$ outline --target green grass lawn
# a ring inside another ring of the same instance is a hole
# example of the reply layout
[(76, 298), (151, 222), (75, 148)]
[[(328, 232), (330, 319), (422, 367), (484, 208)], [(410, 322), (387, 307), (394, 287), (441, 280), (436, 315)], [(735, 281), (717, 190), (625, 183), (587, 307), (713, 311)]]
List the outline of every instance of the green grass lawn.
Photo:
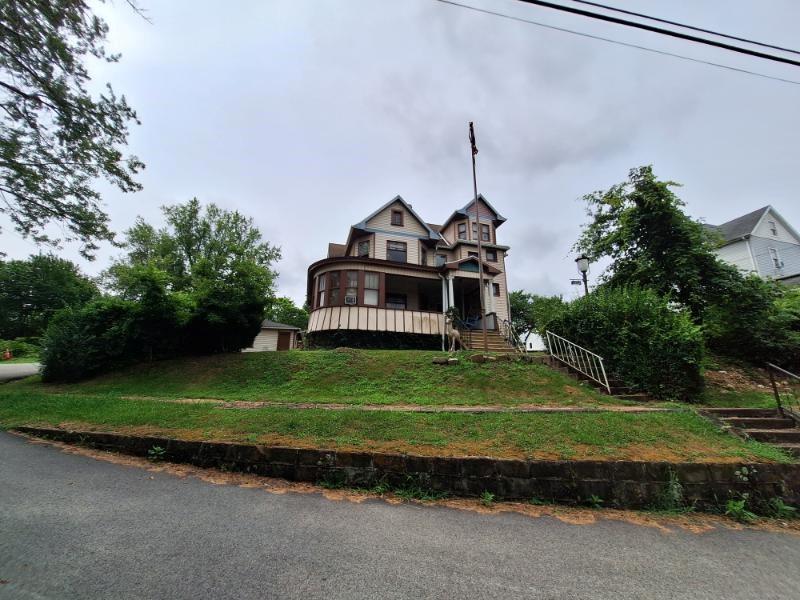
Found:
[(621, 459), (687, 461), (788, 461), (787, 457), (771, 446), (745, 441), (718, 431), (708, 422), (690, 412), (625, 414), (609, 412), (596, 413), (492, 414), (368, 412), (356, 409), (335, 411), (320, 409), (296, 410), (284, 408), (228, 409), (208, 404), (184, 404), (147, 400), (127, 400), (112, 396), (88, 397), (27, 391), (24, 387), (1, 386), (0, 391), (0, 426), (39, 425), (166, 436), (187, 439), (216, 440), (341, 449), (353, 449), (445, 455), (489, 456), (515, 458), (616, 460)]
[(0, 364), (10, 364), (31, 363), (35, 363), (39, 362), (39, 356), (22, 356), (24, 357), (19, 357), (8, 360), (4, 360), (0, 361)]
[(8, 384), (32, 392), (54, 392), (89, 395), (165, 398), (184, 398), (259, 401), (364, 404), (474, 405), (488, 404), (513, 405), (521, 404), (574, 405), (626, 404), (626, 402), (600, 394), (545, 366), (519, 362), (471, 363), (463, 353), (459, 365), (444, 366), (431, 364), (432, 358), (443, 353), (415, 351), (293, 351), (234, 354), (171, 360), (141, 365), (68, 386), (44, 386), (35, 379)]

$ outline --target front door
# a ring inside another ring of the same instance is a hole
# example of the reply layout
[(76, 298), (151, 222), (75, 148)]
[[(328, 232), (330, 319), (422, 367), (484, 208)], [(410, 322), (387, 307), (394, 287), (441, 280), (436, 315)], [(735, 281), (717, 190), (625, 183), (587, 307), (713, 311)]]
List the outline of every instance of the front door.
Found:
[(291, 332), (282, 331), (278, 333), (277, 350), (280, 351), (285, 351), (290, 349), (291, 339)]

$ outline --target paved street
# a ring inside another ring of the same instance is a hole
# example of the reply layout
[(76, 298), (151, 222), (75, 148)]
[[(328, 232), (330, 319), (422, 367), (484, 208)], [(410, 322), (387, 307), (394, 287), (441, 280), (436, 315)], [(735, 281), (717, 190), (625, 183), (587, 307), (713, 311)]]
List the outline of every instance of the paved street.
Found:
[(39, 363), (18, 363), (4, 364), (0, 363), (0, 383), (29, 376), (37, 373), (40, 367)]
[(800, 598), (800, 537), (759, 531), (716, 530), (701, 535), (678, 530), (672, 534), (623, 522), (601, 521), (591, 525), (572, 525), (550, 518), (532, 518), (516, 514), (482, 514), (445, 508), (387, 504), (379, 500), (357, 503), (328, 500), (317, 494), (277, 494), (170, 475), (69, 454), (0, 432), (0, 598), (171, 598), (565, 598), (609, 599), (676, 598), (777, 599)]

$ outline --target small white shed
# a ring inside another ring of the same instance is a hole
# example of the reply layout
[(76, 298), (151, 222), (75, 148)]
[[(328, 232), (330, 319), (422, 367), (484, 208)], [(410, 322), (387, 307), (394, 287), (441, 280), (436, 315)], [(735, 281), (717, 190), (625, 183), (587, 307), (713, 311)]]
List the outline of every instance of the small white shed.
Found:
[(296, 347), (299, 328), (289, 325), (267, 320), (263, 320), (260, 331), (255, 338), (251, 347), (241, 350), (245, 352), (283, 351), (292, 349)]
[(533, 332), (529, 332), (526, 336), (523, 337), (526, 352), (541, 351), (546, 351), (546, 346), (541, 336), (537, 333)]

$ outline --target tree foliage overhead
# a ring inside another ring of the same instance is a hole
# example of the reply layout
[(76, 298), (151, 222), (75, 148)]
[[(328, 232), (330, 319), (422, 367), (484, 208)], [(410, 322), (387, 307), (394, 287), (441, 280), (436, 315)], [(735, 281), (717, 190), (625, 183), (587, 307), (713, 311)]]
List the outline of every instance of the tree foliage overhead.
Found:
[(276, 297), (271, 303), (266, 312), (266, 318), (273, 321), (294, 326), (302, 330), (307, 329), (309, 318), (309, 314), (305, 307), (297, 307), (289, 297)]
[(78, 240), (83, 256), (91, 258), (100, 240), (113, 241), (114, 237), (108, 226), (108, 217), (100, 206), (100, 194), (95, 188), (97, 179), (103, 178), (126, 193), (142, 189), (133, 177), (145, 166), (137, 157), (124, 155), (123, 150), (127, 142), (129, 121), (138, 122), (135, 111), (107, 85), (103, 93), (93, 93), (88, 89), (90, 78), (85, 61), (92, 59), (116, 62), (120, 56), (106, 54), (104, 44), (108, 28), (105, 22), (93, 14), (86, 0), (3, 0), (0, 4), (0, 173), (0, 213), (6, 214), (18, 231), (40, 243), (58, 244), (59, 240), (47, 236), (46, 229), (49, 224), (59, 224), (65, 232), (65, 240)]
[(80, 273), (78, 267), (69, 261), (48, 255), (40, 255), (24, 260), (0, 261), (0, 338), (11, 339), (22, 337), (39, 337), (44, 331), (50, 319), (55, 312), (66, 307), (79, 307), (98, 294), (97, 288), (92, 281)]
[(684, 203), (672, 192), (675, 182), (658, 180), (649, 165), (631, 170), (627, 181), (585, 196), (591, 221), (586, 225), (576, 245), (576, 250), (586, 253), (592, 261), (605, 257), (613, 260), (604, 277), (610, 285), (639, 285), (653, 289), (687, 306), (695, 317), (699, 316), (711, 297), (740, 277), (734, 268), (719, 261), (714, 253), (714, 241), (701, 224), (693, 220), (683, 212)]

